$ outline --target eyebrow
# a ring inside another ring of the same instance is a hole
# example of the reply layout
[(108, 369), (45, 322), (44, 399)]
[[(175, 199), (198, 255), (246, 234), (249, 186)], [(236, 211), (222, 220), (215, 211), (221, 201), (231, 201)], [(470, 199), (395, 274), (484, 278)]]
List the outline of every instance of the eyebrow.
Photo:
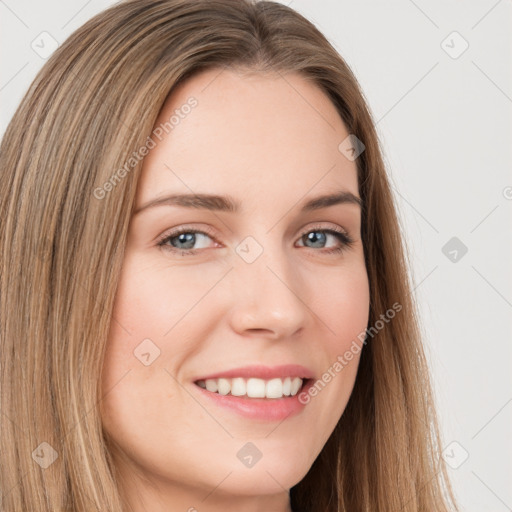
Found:
[[(188, 208), (235, 213), (239, 212), (242, 204), (230, 196), (222, 196), (210, 194), (174, 194), (152, 199), (134, 211), (134, 216), (151, 208), (164, 205), (171, 206), (176, 206)], [(361, 198), (348, 191), (339, 191), (341, 192), (326, 195), (322, 195), (311, 199), (304, 204), (301, 210), (303, 212), (307, 212), (329, 207), (338, 204), (355, 204), (362, 208), (363, 204)]]

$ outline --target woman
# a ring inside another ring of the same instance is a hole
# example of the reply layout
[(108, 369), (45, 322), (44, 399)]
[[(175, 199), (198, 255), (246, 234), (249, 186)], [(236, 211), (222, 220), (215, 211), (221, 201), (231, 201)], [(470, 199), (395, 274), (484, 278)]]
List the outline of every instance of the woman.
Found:
[(357, 81), (341, 57), (313, 25), (291, 9), (278, 3), (231, 0), (130, 0), (117, 4), (86, 23), (55, 52), (36, 78), (7, 129), (1, 145), (1, 332), (2, 510), (215, 511), (446, 511), (455, 505), (442, 459), (427, 366), (422, 349), (398, 222), (373, 123)]

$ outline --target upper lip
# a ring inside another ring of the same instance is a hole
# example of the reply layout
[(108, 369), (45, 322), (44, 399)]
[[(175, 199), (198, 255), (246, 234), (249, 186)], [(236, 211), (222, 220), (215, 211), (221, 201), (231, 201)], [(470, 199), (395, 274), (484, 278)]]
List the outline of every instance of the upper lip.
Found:
[(225, 378), (237, 378), (235, 377), (250, 378), (252, 377), (266, 380), (274, 378), (298, 377), (304, 379), (314, 378), (314, 376), (311, 370), (301, 365), (293, 364), (285, 364), (287, 365), (272, 366), (252, 365), (221, 371), (197, 378), (195, 381), (201, 380)]

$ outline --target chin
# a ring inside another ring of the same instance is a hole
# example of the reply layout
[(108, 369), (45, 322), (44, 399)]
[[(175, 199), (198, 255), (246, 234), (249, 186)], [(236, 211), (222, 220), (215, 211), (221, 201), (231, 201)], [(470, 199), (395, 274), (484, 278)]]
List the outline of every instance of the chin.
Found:
[[(231, 473), (221, 487), (226, 491), (245, 495), (255, 493), (273, 494), (288, 490), (301, 481), (306, 475), (314, 461), (315, 456), (305, 457), (304, 445), (296, 442), (293, 449), (281, 450), (265, 445), (265, 439), (255, 440), (254, 446), (247, 442), (239, 451), (235, 463), (226, 468), (225, 474)], [(255, 447), (256, 443), (261, 449), (260, 454)]]
[(277, 494), (290, 489), (303, 479), (309, 470), (309, 467), (298, 467), (293, 460), (289, 461), (278, 460), (269, 462), (266, 466), (257, 464), (256, 466), (250, 469), (243, 469), (238, 468), (232, 472), (222, 485), (223, 491), (233, 495), (250, 495)]

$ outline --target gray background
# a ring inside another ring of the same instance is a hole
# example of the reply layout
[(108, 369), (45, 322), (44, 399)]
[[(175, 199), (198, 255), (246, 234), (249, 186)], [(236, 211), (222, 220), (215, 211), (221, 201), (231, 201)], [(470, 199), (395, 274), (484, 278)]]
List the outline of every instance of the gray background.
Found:
[[(510, 433), (512, 415), (511, 356), (512, 268), (511, 263), (512, 161), (512, 0), (459, 1), (423, 0), (362, 1), (358, 2), (283, 0), (317, 25), (351, 66), (361, 84), (377, 124), (411, 257), (412, 271), (441, 420), (444, 454), (463, 511), (503, 511), (512, 509), (512, 455)], [(103, 0), (44, 1), (0, 0), (0, 106), (0, 134), (2, 134), (24, 92), (45, 60), (40, 54), (51, 50), (52, 38), (60, 43), (89, 18), (114, 2)]]

